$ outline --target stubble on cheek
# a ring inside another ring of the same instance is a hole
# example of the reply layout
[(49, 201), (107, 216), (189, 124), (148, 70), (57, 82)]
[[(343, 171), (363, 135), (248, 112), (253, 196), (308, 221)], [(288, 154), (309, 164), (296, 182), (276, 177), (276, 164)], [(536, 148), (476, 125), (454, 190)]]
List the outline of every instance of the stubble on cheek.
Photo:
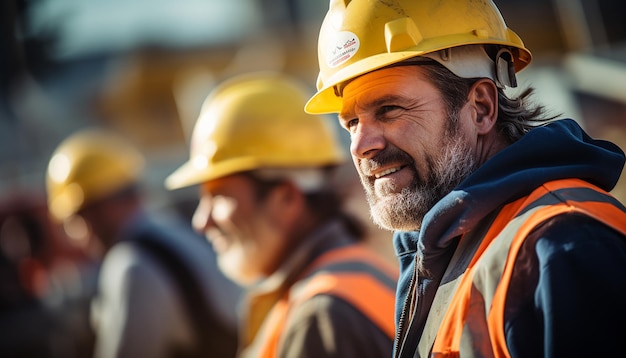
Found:
[(470, 149), (461, 139), (448, 141), (438, 158), (426, 158), (428, 165), (428, 177), (424, 180), (420, 178), (413, 165), (406, 168), (413, 172), (413, 178), (407, 186), (399, 189), (393, 181), (384, 181), (379, 183), (366, 177), (361, 177), (370, 209), (370, 213), (374, 222), (383, 229), (409, 231), (420, 229), (425, 215), (440, 200), (451, 191), (476, 169), (476, 165)]

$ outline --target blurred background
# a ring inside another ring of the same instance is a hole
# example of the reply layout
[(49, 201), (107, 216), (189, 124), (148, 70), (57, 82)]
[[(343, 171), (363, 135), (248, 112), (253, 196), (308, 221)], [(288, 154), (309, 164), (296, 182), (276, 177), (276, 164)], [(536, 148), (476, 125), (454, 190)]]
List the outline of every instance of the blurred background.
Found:
[[(0, 197), (23, 191), (36, 195), (43, 189), (45, 167), (52, 149), (70, 132), (91, 124), (105, 125), (122, 132), (143, 148), (150, 159), (149, 187), (154, 188), (153, 200), (169, 200), (162, 188), (163, 177), (187, 158), (186, 140), (202, 100), (215, 83), (228, 76), (248, 70), (278, 69), (291, 73), (313, 86), (317, 73), (316, 41), (319, 26), (328, 6), (324, 0), (124, 0), (4, 0), (1, 5), (0, 70)], [(594, 135), (621, 141), (626, 99), (626, 25), (623, 21), (626, 3), (616, 0), (496, 0), (510, 27), (519, 34), (534, 54), (534, 63), (520, 74), (520, 82), (538, 87), (538, 98), (556, 111), (578, 120)]]
[[(69, 133), (88, 125), (104, 125), (124, 133), (150, 157), (148, 183), (155, 205), (168, 204), (173, 197), (189, 195), (183, 191), (168, 193), (162, 189), (163, 178), (187, 158), (187, 136), (196, 118), (202, 100), (217, 82), (233, 74), (251, 70), (275, 69), (289, 72), (314, 87), (317, 71), (316, 34), (329, 3), (323, 0), (124, 0), (4, 0), (1, 5), (0, 72), (0, 198), (23, 191), (36, 196), (44, 189), (45, 170), (51, 151)], [(623, 20), (626, 3), (616, 0), (496, 0), (510, 28), (520, 35), (534, 56), (533, 64), (519, 75), (521, 84), (538, 87), (538, 99), (556, 112), (580, 121), (593, 135), (623, 142), (626, 113), (626, 25)], [(616, 193), (624, 198), (624, 190), (618, 189)]]
[[(75, 130), (92, 125), (106, 126), (122, 133), (143, 150), (149, 160), (146, 187), (154, 208), (173, 208), (188, 216), (195, 205), (196, 189), (167, 192), (163, 187), (164, 178), (187, 159), (188, 136), (203, 99), (216, 83), (234, 74), (255, 70), (282, 70), (309, 83), (313, 92), (317, 71), (317, 32), (328, 6), (324, 0), (108, 0), (3, 0), (0, 5), (0, 212), (0, 248), (9, 260), (26, 262), (29, 290), (42, 296), (50, 286), (45, 270), (62, 260), (74, 260), (83, 254), (79, 245), (62, 233), (50, 228), (45, 213), (45, 169), (51, 153), (60, 141)], [(592, 136), (611, 140), (626, 149), (626, 25), (623, 18), (626, 13), (626, 2), (614, 0), (496, 0), (510, 28), (519, 34), (535, 57), (531, 66), (520, 73), (518, 81), (522, 86), (531, 85), (537, 88), (537, 98), (552, 111), (577, 120)], [(369, 223), (367, 206), (363, 200), (360, 185), (345, 186), (351, 207)], [(391, 256), (390, 234), (372, 231), (372, 243)], [(622, 200), (626, 199), (626, 186), (623, 179), (613, 193)], [(344, 174), (356, 180), (350, 163)], [(11, 294), (10, 288), (3, 288), (2, 295)]]

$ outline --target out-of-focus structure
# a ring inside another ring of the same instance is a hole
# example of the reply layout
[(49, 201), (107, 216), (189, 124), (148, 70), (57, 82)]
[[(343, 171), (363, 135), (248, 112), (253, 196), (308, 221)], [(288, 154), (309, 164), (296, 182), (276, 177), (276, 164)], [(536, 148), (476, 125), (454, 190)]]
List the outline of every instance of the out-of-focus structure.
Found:
[[(0, 197), (19, 189), (40, 193), (44, 186), (45, 161), (54, 146), (69, 132), (94, 123), (106, 125), (132, 138), (148, 157), (149, 186), (154, 205), (168, 205), (174, 201), (183, 204), (196, 194), (177, 190), (175, 199), (162, 189), (163, 178), (186, 156), (188, 132), (199, 111), (200, 103), (216, 82), (231, 75), (252, 70), (282, 70), (314, 85), (317, 72), (316, 46), (318, 29), (328, 6), (328, 1), (292, 0), (187, 0), (175, 2), (163, 0), (97, 1), (69, 0), (8, 0), (1, 4), (0, 73)], [(621, 18), (626, 11), (626, 3), (612, 0), (496, 0), (507, 22), (523, 39), (534, 55), (534, 63), (520, 74), (519, 83), (538, 87), (537, 97), (555, 112), (578, 119), (593, 136), (611, 139), (626, 149), (626, 56), (626, 29)], [(623, 180), (614, 194), (626, 200)], [(368, 210), (358, 199), (354, 204), (356, 210)], [(355, 197), (362, 195), (357, 185), (353, 187)]]

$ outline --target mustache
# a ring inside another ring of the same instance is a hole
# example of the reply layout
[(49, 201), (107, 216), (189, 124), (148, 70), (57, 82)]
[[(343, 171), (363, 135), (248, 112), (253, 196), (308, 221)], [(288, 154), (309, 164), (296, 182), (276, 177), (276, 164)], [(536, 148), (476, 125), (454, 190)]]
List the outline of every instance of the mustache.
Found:
[(391, 163), (401, 163), (411, 165), (413, 164), (413, 159), (405, 152), (395, 147), (388, 147), (377, 153), (374, 157), (362, 159), (358, 162), (359, 169), (362, 174), (370, 177), (372, 172), (377, 170), (382, 167), (389, 165)]

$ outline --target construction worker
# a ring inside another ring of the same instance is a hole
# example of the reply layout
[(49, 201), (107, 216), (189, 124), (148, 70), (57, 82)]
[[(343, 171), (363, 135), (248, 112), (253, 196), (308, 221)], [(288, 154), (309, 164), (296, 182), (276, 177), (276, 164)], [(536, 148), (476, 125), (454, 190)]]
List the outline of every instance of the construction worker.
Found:
[(623, 323), (626, 319), (626, 215), (624, 206), (608, 193), (615, 185), (624, 164), (624, 154), (615, 144), (590, 138), (574, 120), (548, 116), (544, 106), (531, 102), (532, 86), (510, 97), (503, 89), (516, 86), (516, 73), (531, 63), (531, 52), (508, 26), (492, 1), (450, 0), (332, 1), (319, 33), (317, 93), (305, 104), (307, 113), (338, 113), (339, 122), (351, 135), (351, 155), (368, 197), (372, 219), (380, 226), (395, 232), (393, 239), (400, 265), (397, 304), (395, 357), (577, 357), (623, 355)]
[(60, 143), (52, 155), (47, 170), (47, 190), (49, 209), (54, 218), (71, 228), (81, 221), (101, 248), (104, 256), (98, 275), (98, 290), (92, 304), (92, 320), (96, 337), (94, 357), (112, 357), (233, 357), (236, 347), (236, 302), (239, 298), (239, 288), (223, 276), (217, 267), (214, 252), (208, 243), (183, 222), (149, 209), (140, 187), (145, 160), (142, 154), (127, 140), (117, 133), (101, 128), (85, 128), (74, 133)]
[(219, 266), (228, 277), (247, 288), (242, 314), (239, 357), (387, 357), (391, 354), (394, 331), (393, 316), (397, 270), (384, 258), (376, 254), (362, 242), (362, 227), (344, 211), (333, 175), (346, 156), (337, 140), (334, 128), (326, 117), (306, 115), (302, 109), (309, 94), (298, 81), (282, 73), (260, 72), (238, 75), (223, 82), (208, 95), (193, 130), (189, 160), (166, 179), (166, 186), (171, 189), (199, 185), (200, 202), (193, 216), (193, 226), (207, 237), (217, 251)]

